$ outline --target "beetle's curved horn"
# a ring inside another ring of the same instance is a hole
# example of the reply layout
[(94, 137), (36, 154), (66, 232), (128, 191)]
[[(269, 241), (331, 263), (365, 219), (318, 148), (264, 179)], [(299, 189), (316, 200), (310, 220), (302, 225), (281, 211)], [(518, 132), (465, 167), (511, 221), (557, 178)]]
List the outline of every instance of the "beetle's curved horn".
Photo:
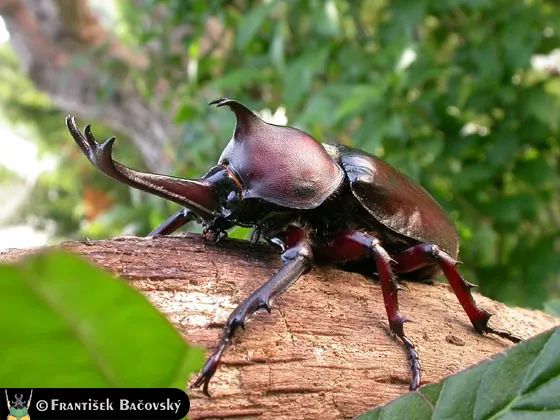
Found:
[(74, 140), (91, 163), (104, 174), (123, 183), (133, 187), (175, 202), (191, 209), (197, 214), (204, 218), (212, 217), (215, 213), (216, 201), (214, 190), (211, 183), (204, 181), (198, 181), (136, 171), (113, 160), (111, 153), (115, 138), (113, 137), (100, 144), (92, 134), (90, 126), (86, 126), (83, 133), (78, 130), (73, 116), (67, 116), (66, 124)]
[(209, 103), (209, 105), (215, 105), (218, 107), (227, 106), (235, 113), (237, 121), (234, 138), (239, 141), (245, 138), (245, 136), (259, 127), (267, 125), (259, 116), (238, 101), (224, 97), (216, 99)]
[(220, 98), (210, 103), (219, 106), (228, 106), (236, 115), (237, 123), (233, 136), (219, 158), (219, 162), (226, 164), (234, 170), (243, 184), (243, 197), (263, 199), (278, 205), (290, 208), (307, 209), (316, 208), (330, 196), (341, 184), (344, 178), (344, 172), (340, 165), (329, 155), (323, 145), (308, 134), (296, 128), (267, 123), (239, 102), (228, 98)]
[(8, 395), (7, 390), (8, 389), (5, 389), (5, 393), (8, 410), (9, 409), (11, 408), (11, 406)]

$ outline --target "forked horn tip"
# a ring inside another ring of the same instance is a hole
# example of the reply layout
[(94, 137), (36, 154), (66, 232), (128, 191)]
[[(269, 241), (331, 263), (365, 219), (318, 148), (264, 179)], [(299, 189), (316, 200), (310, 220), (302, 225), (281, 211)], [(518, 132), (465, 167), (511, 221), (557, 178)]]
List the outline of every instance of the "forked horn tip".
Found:
[(218, 107), (227, 106), (236, 114), (238, 121), (238, 125), (243, 122), (246, 123), (250, 120), (260, 119), (256, 114), (244, 105), (238, 101), (225, 97), (221, 97), (210, 102), (209, 105), (214, 105)]
[(65, 119), (66, 126), (69, 128), (76, 127), (75, 118), (74, 116), (69, 114), (69, 115), (66, 116)]
[(103, 142), (102, 144), (101, 142), (100, 148), (103, 153), (106, 154), (110, 156), (112, 154), (112, 150), (116, 137), (111, 137)]
[(230, 105), (238, 102), (236, 101), (226, 97), (221, 97), (216, 99), (215, 99), (210, 102), (209, 101), (209, 105), (214, 105), (218, 107), (220, 107), (226, 105)]

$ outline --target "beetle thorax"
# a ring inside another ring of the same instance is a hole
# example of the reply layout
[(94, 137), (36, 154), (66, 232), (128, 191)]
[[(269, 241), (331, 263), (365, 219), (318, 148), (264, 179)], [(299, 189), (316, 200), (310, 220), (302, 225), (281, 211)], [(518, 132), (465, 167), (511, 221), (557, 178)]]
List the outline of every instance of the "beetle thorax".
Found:
[(233, 136), (220, 157), (220, 163), (228, 165), (237, 174), (243, 185), (243, 198), (259, 198), (272, 203), (291, 208), (304, 209), (316, 208), (339, 187), (344, 176), (342, 169), (328, 155), (320, 143), (304, 132), (294, 128), (268, 124), (250, 111), (236, 103), (232, 108), (237, 115), (237, 125)]

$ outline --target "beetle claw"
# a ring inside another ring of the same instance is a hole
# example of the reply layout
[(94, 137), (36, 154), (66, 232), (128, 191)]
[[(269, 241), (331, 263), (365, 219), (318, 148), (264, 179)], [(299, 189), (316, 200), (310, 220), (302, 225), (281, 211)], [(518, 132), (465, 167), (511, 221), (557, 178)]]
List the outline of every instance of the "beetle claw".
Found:
[(190, 386), (191, 390), (193, 388), (198, 388), (202, 385), (203, 385), (202, 390), (203, 394), (208, 397), (211, 398), (211, 396), (208, 390), (209, 384), (209, 382), (211, 378), (211, 376), (209, 377), (202, 375)]
[(210, 397), (208, 390), (209, 385), (210, 381), (214, 375), (220, 362), (222, 354), (225, 349), (225, 345), (220, 345), (208, 359), (205, 364), (200, 375), (196, 380), (189, 388), (199, 388), (202, 384), (202, 391), (206, 396)]
[(474, 329), (481, 334), (493, 334), (508, 340), (516, 344), (523, 340), (507, 331), (503, 330), (496, 329), (488, 325), (490, 319), (493, 314), (483, 310), (485, 316), (479, 319), (478, 322), (473, 322)]
[(484, 328), (483, 333), (496, 335), (500, 337), (508, 340), (513, 343), (518, 343), (522, 341), (522, 339), (512, 334), (508, 331), (504, 330), (495, 329), (487, 325)]

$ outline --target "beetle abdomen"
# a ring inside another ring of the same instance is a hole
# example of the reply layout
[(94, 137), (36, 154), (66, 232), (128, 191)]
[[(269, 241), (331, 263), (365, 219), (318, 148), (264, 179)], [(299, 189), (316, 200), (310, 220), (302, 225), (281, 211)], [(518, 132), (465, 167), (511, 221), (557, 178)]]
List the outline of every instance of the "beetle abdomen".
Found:
[(385, 162), (360, 150), (337, 145), (340, 162), (346, 173), (350, 184), (351, 191), (361, 204), (374, 218), (387, 227), (400, 234), (423, 242), (436, 244), (453, 257), (458, 255), (459, 239), (455, 227), (441, 207), (425, 189)]

